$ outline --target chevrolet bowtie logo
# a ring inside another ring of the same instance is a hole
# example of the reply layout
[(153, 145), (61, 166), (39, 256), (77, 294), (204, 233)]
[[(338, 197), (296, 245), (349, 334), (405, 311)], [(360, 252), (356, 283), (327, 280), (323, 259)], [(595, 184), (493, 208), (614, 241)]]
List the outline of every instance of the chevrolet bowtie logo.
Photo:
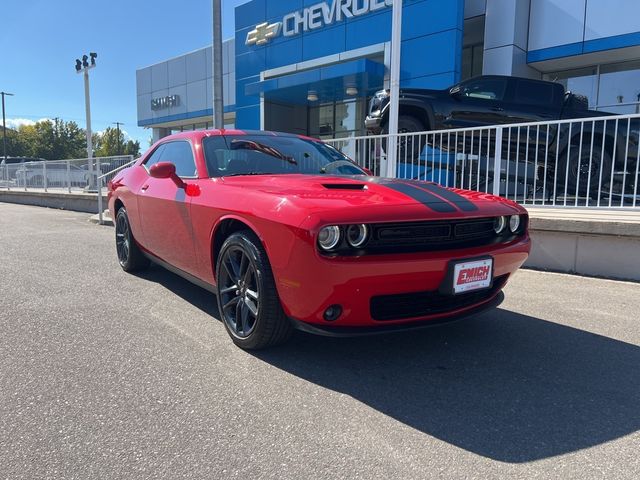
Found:
[(270, 40), (278, 35), (282, 26), (281, 22), (270, 24), (266, 22), (257, 25), (254, 30), (248, 32), (246, 40), (246, 45), (254, 45), (254, 44), (258, 46), (266, 44)]

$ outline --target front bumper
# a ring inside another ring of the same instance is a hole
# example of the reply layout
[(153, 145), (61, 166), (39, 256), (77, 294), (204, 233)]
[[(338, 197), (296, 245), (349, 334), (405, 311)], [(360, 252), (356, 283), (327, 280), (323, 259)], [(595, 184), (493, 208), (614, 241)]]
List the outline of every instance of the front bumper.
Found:
[[(510, 243), (452, 251), (442, 251), (407, 254), (374, 255), (358, 257), (324, 258), (313, 250), (313, 246), (301, 241), (295, 246), (286, 265), (274, 269), (278, 291), (285, 313), (290, 318), (314, 328), (334, 330), (348, 328), (362, 328), (385, 329), (403, 327), (465, 315), (494, 300), (503, 285), (489, 297), (480, 299), (476, 303), (462, 305), (459, 309), (454, 305), (449, 309), (430, 315), (423, 315), (407, 318), (377, 320), (372, 317), (372, 298), (381, 296), (434, 291), (438, 291), (445, 278), (450, 260), (461, 260), (490, 255), (494, 259), (493, 276), (507, 278), (524, 263), (530, 250), (530, 238), (526, 235)], [(333, 322), (324, 321), (323, 314), (330, 305), (340, 305), (343, 311), (341, 316)]]
[(383, 334), (399, 333), (418, 330), (446, 325), (475, 316), (498, 307), (504, 299), (504, 293), (500, 291), (488, 300), (472, 308), (467, 309), (459, 313), (436, 319), (418, 321), (390, 325), (382, 324), (371, 327), (344, 327), (336, 326), (327, 322), (323, 325), (311, 324), (292, 319), (290, 320), (294, 327), (301, 331), (318, 335), (332, 337), (344, 337), (367, 336)]

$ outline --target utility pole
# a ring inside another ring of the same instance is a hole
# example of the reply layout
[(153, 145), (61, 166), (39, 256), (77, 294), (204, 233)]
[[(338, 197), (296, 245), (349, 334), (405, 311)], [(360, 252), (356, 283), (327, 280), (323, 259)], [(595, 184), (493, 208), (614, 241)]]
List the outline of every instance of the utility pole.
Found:
[(92, 162), (93, 154), (92, 136), (91, 125), (90, 98), (89, 75), (89, 70), (96, 66), (95, 60), (97, 57), (97, 53), (91, 52), (89, 56), (83, 55), (82, 60), (76, 59), (75, 69), (77, 73), (83, 73), (84, 79), (85, 102), (86, 118), (86, 130), (87, 152), (89, 176), (89, 181), (88, 188), (91, 190), (93, 186), (93, 160)]
[(402, 0), (394, 0), (392, 8), (392, 29), (391, 52), (390, 93), (389, 128), (389, 134), (387, 158), (387, 169), (386, 176), (393, 178), (396, 176), (397, 168), (398, 123), (399, 105), (400, 67), (401, 45), (402, 13)]
[(213, 0), (213, 46), (212, 50), (213, 82), (213, 124), (214, 128), (220, 129), (224, 128), (224, 112), (223, 89), (223, 84), (222, 33), (221, 0)]
[(117, 133), (117, 155), (121, 155), (121, 151), (120, 132), (120, 125), (124, 125), (124, 123), (120, 122), (111, 122), (116, 125)]
[(3, 153), (4, 163), (6, 164), (7, 157), (6, 148), (6, 130), (5, 107), (5, 96), (13, 96), (13, 94), (11, 93), (6, 92), (2, 91), (0, 94), (2, 97), (2, 111), (3, 133)]

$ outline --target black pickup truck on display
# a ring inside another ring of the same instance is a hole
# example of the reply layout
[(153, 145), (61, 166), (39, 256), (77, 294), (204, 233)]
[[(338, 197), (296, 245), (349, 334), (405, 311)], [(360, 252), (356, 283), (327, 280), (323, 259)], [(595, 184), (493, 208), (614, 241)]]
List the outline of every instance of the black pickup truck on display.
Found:
[[(523, 78), (502, 76), (479, 76), (471, 79), (444, 90), (410, 89), (400, 89), (400, 99), (399, 132), (411, 132), (532, 122), (598, 116), (602, 116), (603, 112), (589, 110), (587, 98), (567, 92), (561, 84), (557, 83)], [(375, 94), (371, 101), (365, 123), (367, 130), (375, 134), (388, 133), (389, 93), (384, 90)]]
[[(605, 112), (589, 110), (586, 97), (568, 92), (559, 83), (515, 77), (490, 75), (475, 77), (443, 90), (400, 89), (398, 128), (399, 133), (448, 131), (472, 127), (488, 129), (476, 131), (475, 141), (471, 135), (458, 135), (454, 146), (450, 135), (444, 134), (445, 142), (439, 135), (403, 136), (399, 139), (400, 157), (412, 163), (419, 163), (424, 156), (424, 145), (448, 152), (474, 151), (482, 151), (483, 137), (488, 144), (479, 170), (488, 162), (487, 172), (494, 167), (486, 152), (495, 151), (495, 130), (488, 127), (539, 122), (568, 121), (539, 126), (507, 128), (509, 139), (503, 138), (501, 149), (504, 163), (520, 161), (520, 177), (538, 177), (542, 185), (542, 176), (565, 187), (566, 192), (574, 190), (579, 195), (593, 196), (602, 195), (603, 185), (621, 195), (620, 187), (627, 191), (637, 183), (637, 179), (632, 179), (637, 169), (638, 135), (638, 120), (582, 122), (576, 119), (612, 116)], [(390, 103), (389, 91), (383, 90), (376, 93), (371, 100), (365, 122), (368, 133), (374, 135), (387, 134)], [(630, 179), (621, 187), (617, 178)], [(587, 185), (587, 177), (597, 179)], [(522, 183), (522, 178), (506, 180)], [(543, 170), (540, 165), (545, 159), (547, 164)], [(622, 174), (623, 167), (629, 176)]]

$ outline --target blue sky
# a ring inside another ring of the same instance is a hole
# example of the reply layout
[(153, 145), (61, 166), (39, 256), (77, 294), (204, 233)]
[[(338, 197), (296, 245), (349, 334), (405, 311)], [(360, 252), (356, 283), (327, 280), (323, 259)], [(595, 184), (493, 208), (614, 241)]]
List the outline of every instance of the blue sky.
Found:
[[(0, 56), (0, 90), (15, 93), (14, 97), (6, 97), (8, 126), (41, 119), (58, 117), (76, 121), (81, 127), (85, 128), (84, 94), (82, 76), (75, 73), (75, 59), (92, 51), (98, 52), (97, 67), (91, 71), (91, 92), (92, 126), (94, 131), (103, 130), (114, 122), (124, 122), (124, 129), (130, 137), (140, 141), (142, 150), (147, 148), (151, 131), (137, 127), (135, 73), (137, 69), (210, 44), (212, 35), (212, 0), (188, 0), (181, 2), (161, 0), (3, 0), (0, 9), (0, 43), (3, 47)], [(234, 7), (249, 0), (223, 0), (223, 39), (232, 38), (234, 29)]]

